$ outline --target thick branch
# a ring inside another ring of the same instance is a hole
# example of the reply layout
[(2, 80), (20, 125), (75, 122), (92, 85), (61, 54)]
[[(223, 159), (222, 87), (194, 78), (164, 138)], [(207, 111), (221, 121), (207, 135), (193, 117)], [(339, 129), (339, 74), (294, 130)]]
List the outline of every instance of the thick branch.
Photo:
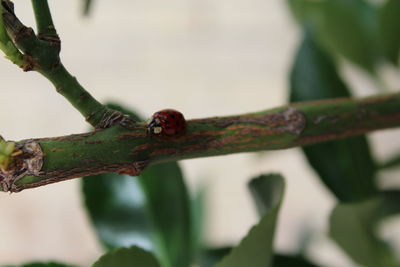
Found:
[(261, 112), (235, 116), (190, 120), (187, 124), (187, 133), (178, 137), (157, 137), (148, 133), (145, 123), (118, 125), (112, 127), (83, 134), (52, 138), (27, 140), (16, 143), (19, 149), (25, 152), (15, 158), (14, 173), (3, 173), (3, 190), (16, 192), (22, 190), (77, 177), (108, 172), (126, 173), (136, 175), (141, 172), (146, 165), (162, 162), (243, 152), (280, 149), (306, 145), (370, 132), (375, 130), (400, 126), (400, 93), (361, 99), (336, 99), (324, 101), (299, 103), (281, 107)]

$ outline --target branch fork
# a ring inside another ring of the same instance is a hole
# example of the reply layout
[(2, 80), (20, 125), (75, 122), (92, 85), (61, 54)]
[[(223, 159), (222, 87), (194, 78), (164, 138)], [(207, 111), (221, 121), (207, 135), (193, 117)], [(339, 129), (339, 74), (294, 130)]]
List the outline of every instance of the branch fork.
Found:
[(43, 166), (43, 161), (44, 155), (42, 150), (40, 146), (37, 142), (32, 141), (22, 142), (17, 145), (17, 148), (20, 153), (16, 153), (15, 155), (12, 155), (12, 160), (10, 168), (0, 170), (0, 185), (3, 191), (18, 192), (22, 190), (16, 186), (16, 182), (23, 177), (28, 176), (36, 176), (40, 175), (40, 171)]

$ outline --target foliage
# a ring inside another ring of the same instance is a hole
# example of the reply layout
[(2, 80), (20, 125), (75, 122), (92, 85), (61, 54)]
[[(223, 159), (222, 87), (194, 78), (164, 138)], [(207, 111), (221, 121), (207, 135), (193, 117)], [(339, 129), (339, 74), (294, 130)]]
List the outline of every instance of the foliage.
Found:
[[(99, 240), (104, 246), (106, 253), (94, 263), (94, 267), (120, 266), (157, 267), (188, 267), (194, 264), (204, 267), (214, 266), (219, 267), (284, 267), (319, 266), (305, 255), (306, 247), (292, 255), (285, 255), (274, 250), (273, 242), (280, 208), (282, 204), (285, 186), (283, 177), (278, 174), (264, 174), (252, 179), (248, 185), (260, 218), (258, 222), (238, 244), (219, 248), (211, 248), (202, 243), (202, 208), (203, 192), (198, 192), (199, 198), (190, 196), (179, 163), (169, 162), (148, 167), (145, 171), (135, 177), (124, 174), (109, 173), (85, 177), (82, 182), (82, 193), (86, 210)], [(289, 102), (320, 100), (354, 96), (353, 90), (340, 75), (341, 63), (345, 60), (362, 69), (375, 80), (380, 80), (378, 69), (383, 64), (391, 63), (394, 68), (398, 67), (400, 47), (400, 0), (388, 0), (378, 4), (365, 0), (288, 0), (288, 5), (303, 33), (302, 40), (296, 53), (290, 75)], [(398, 207), (399, 191), (394, 189), (382, 191), (379, 187), (379, 170), (399, 166), (399, 155), (383, 163), (376, 162), (367, 136), (361, 136), (331, 141), (301, 148), (309, 164), (315, 171), (319, 179), (330, 191), (337, 201), (329, 219), (329, 236), (354, 262), (363, 266), (380, 267), (400, 266), (391, 246), (381, 239), (377, 230), (383, 220), (400, 212)], [(25, 59), (11, 40), (0, 18), (0, 48), (12, 61), (21, 66), (25, 64)], [(0, 140), (0, 168), (6, 169), (15, 148), (14, 144)], [(108, 107), (127, 114), (134, 120), (140, 120), (140, 116), (114, 103)], [(32, 263), (21, 266), (32, 267), (55, 267), (70, 266), (57, 263)], [(94, 1), (84, 0), (84, 13), (88, 15)], [(331, 119), (322, 116), (311, 122), (315, 124)], [(81, 104), (82, 113), (91, 115), (86, 105)], [(52, 82), (58, 85), (63, 83), (62, 78)], [(91, 104), (97, 108), (100, 104), (93, 100)], [(74, 94), (86, 96), (81, 90)], [(110, 110), (104, 109), (104, 115)]]
[[(321, 144), (312, 145), (302, 148), (309, 162), (317, 172), (322, 180), (339, 200), (344, 202), (364, 199), (374, 195), (377, 191), (375, 180), (375, 176), (376, 168), (370, 150), (368, 142), (365, 136), (361, 136), (351, 138), (326, 142)], [(350, 91), (344, 82), (340, 77), (334, 62), (330, 55), (320, 47), (315, 41), (311, 32), (307, 30), (304, 35), (304, 39), (297, 53), (290, 77), (291, 86), (290, 97), (291, 102), (328, 99), (350, 96)]]
[(283, 178), (279, 175), (265, 175), (253, 179), (249, 185), (259, 211), (262, 215), (260, 222), (250, 230), (246, 237), (223, 258), (220, 262), (215, 265), (217, 267), (238, 267), (247, 265), (257, 267), (267, 267), (272, 266), (273, 260), (273, 249), (272, 245), (278, 213), (283, 196), (284, 188), (284, 183)]
[(129, 248), (120, 248), (113, 250), (99, 258), (99, 260), (94, 263), (93, 267), (113, 267), (117, 266), (120, 267), (160, 267), (160, 266), (155, 257), (150, 253), (138, 247), (133, 246)]

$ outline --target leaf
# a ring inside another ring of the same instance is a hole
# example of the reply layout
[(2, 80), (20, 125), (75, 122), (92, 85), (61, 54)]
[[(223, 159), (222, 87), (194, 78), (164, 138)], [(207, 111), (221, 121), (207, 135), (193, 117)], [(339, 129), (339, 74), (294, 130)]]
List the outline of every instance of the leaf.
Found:
[(393, 256), (385, 243), (378, 239), (375, 230), (376, 225), (378, 220), (381, 216), (381, 211), (382, 203), (380, 198), (372, 198), (372, 199), (357, 203), (345, 204), (338, 204), (334, 209), (330, 218), (330, 236), (353, 260), (364, 266), (380, 267), (399, 266), (395, 262)]
[(381, 208), (382, 216), (383, 217), (387, 217), (395, 215), (398, 215), (400, 212), (400, 204), (399, 206), (400, 200), (400, 190), (396, 189), (391, 189), (393, 190), (387, 190), (382, 192), (383, 202), (383, 204)]
[(140, 248), (136, 247), (131, 247), (129, 248), (119, 248), (112, 251), (100, 257), (93, 265), (93, 267), (160, 267), (160, 265), (152, 254)]
[(178, 164), (173, 162), (160, 164), (147, 168), (140, 176), (140, 182), (147, 198), (147, 204), (154, 227), (158, 230), (156, 232), (159, 241), (158, 248), (161, 252), (162, 257), (168, 259), (169, 266), (176, 267), (187, 267), (191, 261), (192, 253), (191, 241), (192, 233), (190, 217), (191, 217), (188, 194), (181, 171)]
[(20, 266), (23, 267), (75, 267), (72, 265), (68, 265), (54, 262), (50, 262), (46, 263), (34, 262), (36, 263), (30, 263), (22, 265)]
[(274, 262), (273, 267), (316, 267), (318, 266), (310, 262), (306, 259), (299, 255), (293, 255), (275, 254), (273, 262)]
[[(193, 237), (189, 197), (179, 165), (173, 162), (148, 167), (138, 178), (115, 174), (104, 174), (83, 178), (83, 189), (87, 208), (100, 238), (109, 249), (121, 246), (127, 247), (134, 244), (154, 252), (163, 267), (187, 267), (191, 261), (193, 252), (192, 245), (192, 236)], [(116, 104), (109, 104), (108, 107), (121, 111), (134, 119), (139, 120), (137, 115)]]
[(379, 47), (377, 10), (373, 5), (364, 0), (330, 0), (324, 1), (302, 0), (288, 0), (292, 11), (299, 21), (312, 29), (318, 40), (327, 48), (333, 52), (343, 56), (359, 66), (370, 72), (374, 72), (375, 66), (381, 55)]
[(299, 24), (306, 25), (309, 27), (313, 27), (318, 24), (319, 18), (322, 12), (323, 5), (323, 1), (297, 0), (287, 0), (287, 3), (291, 12), (293, 16)]
[(340, 77), (337, 71), (335, 63), (328, 53), (315, 42), (313, 34), (308, 30), (304, 30), (303, 40), (297, 52), (290, 76), (290, 83), (291, 87), (290, 96), (291, 101), (317, 100), (324, 99), (344, 97), (350, 96), (349, 89)]
[(83, 0), (83, 14), (84, 16), (88, 16), (90, 14), (91, 10), (92, 10), (93, 0)]
[[(258, 267), (268, 267), (272, 265), (273, 251), (273, 239), (277, 217), (283, 196), (284, 188), (284, 181), (282, 177), (278, 175), (263, 175), (250, 181), (250, 187), (253, 193), (259, 195), (257, 199), (263, 199), (268, 200), (263, 207), (270, 207), (265, 212), (260, 222), (251, 229), (245, 238), (241, 241), (239, 245), (232, 249), (232, 251), (219, 262), (215, 267), (241, 267), (245, 266)], [(274, 197), (266, 198), (260, 195), (266, 193), (272, 193)], [(256, 189), (259, 185), (262, 189), (260, 191)]]
[(252, 195), (256, 205), (258, 211), (260, 215), (263, 215), (273, 208), (279, 201), (283, 192), (284, 188), (283, 177), (279, 174), (268, 174), (266, 175), (262, 175), (257, 178), (251, 180), (249, 184), (249, 189)]
[(212, 267), (224, 257), (229, 254), (232, 249), (232, 247), (222, 247), (218, 248), (210, 248), (203, 251), (199, 258), (199, 264), (198, 262), (199, 267)]
[(145, 197), (139, 182), (138, 178), (125, 175), (121, 175), (110, 173), (100, 175), (90, 176), (83, 178), (83, 191), (86, 207), (98, 235), (103, 244), (109, 249), (120, 247), (126, 247), (136, 245), (147, 249), (154, 250), (153, 237), (154, 230), (151, 225), (151, 221), (147, 213)]
[(400, 0), (386, 0), (383, 4), (379, 11), (379, 17), (380, 35), (386, 57), (390, 60), (389, 61), (396, 65), (399, 63), (400, 41), (400, 15)]
[[(249, 187), (256, 205), (258, 211), (261, 216), (266, 213), (270, 210), (274, 208), (274, 205), (281, 196), (284, 189), (284, 184), (282, 183), (271, 186), (271, 184), (283, 179), (281, 175), (277, 174), (270, 174), (266, 175), (261, 175), (258, 179), (254, 179), (250, 182)], [(273, 265), (271, 266), (278, 267), (304, 267), (311, 267), (315, 266), (299, 255), (289, 255), (275, 254), (273, 257)]]
[(400, 154), (396, 154), (389, 159), (379, 165), (379, 168), (382, 169), (387, 169), (396, 168), (400, 167)]
[(204, 224), (204, 204), (206, 193), (205, 187), (201, 187), (197, 192), (195, 192), (194, 196), (191, 201), (191, 211), (192, 233), (192, 237), (191, 239), (192, 243), (191, 248), (192, 246), (192, 252), (193, 258), (197, 258), (202, 251), (203, 242)]
[[(302, 256), (300, 255), (274, 254), (273, 259), (273, 267), (318, 267), (310, 262)], [(232, 247), (222, 247), (220, 248), (206, 249), (200, 258), (199, 267), (213, 267), (215, 263), (216, 263), (225, 256), (231, 251)]]
[[(373, 195), (377, 192), (375, 181), (375, 176), (376, 168), (365, 136), (359, 136), (346, 139), (337, 140), (304, 147), (302, 149), (306, 156), (308, 161), (318, 174), (321, 179), (340, 201), (347, 202), (352, 201), (356, 201), (367, 198)], [(315, 42), (311, 33), (307, 30), (304, 35), (304, 39), (298, 51), (290, 76), (290, 82), (291, 86), (290, 99), (291, 102), (315, 100), (326, 99), (351, 96), (349, 90), (338, 74), (335, 64), (329, 55)], [(316, 123), (321, 119), (326, 119), (321, 116), (320, 117), (308, 118), (309, 123)], [(333, 133), (335, 129), (331, 129)]]

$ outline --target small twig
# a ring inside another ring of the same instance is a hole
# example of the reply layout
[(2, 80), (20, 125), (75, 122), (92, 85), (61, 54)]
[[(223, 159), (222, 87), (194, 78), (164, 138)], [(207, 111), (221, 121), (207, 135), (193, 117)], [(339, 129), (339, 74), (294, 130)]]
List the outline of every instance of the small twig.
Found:
[(4, 8), (3, 12), (4, 24), (7, 31), (14, 43), (24, 54), (23, 56), (29, 64), (25, 64), (25, 70), (36, 70), (52, 82), (58, 92), (62, 95), (85, 117), (86, 121), (96, 128), (103, 128), (110, 127), (119, 123), (133, 123), (129, 120), (120, 113), (109, 109), (98, 101), (84, 89), (82, 85), (68, 72), (62, 64), (59, 56), (61, 43), (53, 23), (47, 0), (32, 0), (39, 35), (37, 36), (31, 28), (25, 26), (17, 17), (14, 12), (13, 3), (8, 0), (2, 0)]
[[(89, 93), (83, 88), (76, 78), (71, 75), (64, 67), (61, 63), (54, 69), (50, 71), (40, 71), (48, 80), (52, 82), (58, 93), (64, 96), (84, 117), (87, 122), (96, 128), (106, 128), (116, 124), (119, 120), (115, 120), (113, 124), (106, 123), (114, 117), (117, 112), (109, 109), (104, 105), (99, 102)], [(119, 113), (120, 120), (124, 119), (123, 114)]]
[(59, 40), (56, 29), (55, 29), (50, 11), (47, 0), (31, 0), (34, 12), (39, 38), (43, 37), (45, 38), (52, 37)]
[(3, 17), (8, 8), (12, 8), (13, 7), (8, 7), (6, 3), (4, 2), (0, 2), (0, 50), (2, 50), (5, 54), (7, 58), (15, 64), (17, 65), (25, 71), (30, 69), (30, 65), (27, 61), (23, 54), (19, 51), (12, 41), (8, 35), (4, 25)]

